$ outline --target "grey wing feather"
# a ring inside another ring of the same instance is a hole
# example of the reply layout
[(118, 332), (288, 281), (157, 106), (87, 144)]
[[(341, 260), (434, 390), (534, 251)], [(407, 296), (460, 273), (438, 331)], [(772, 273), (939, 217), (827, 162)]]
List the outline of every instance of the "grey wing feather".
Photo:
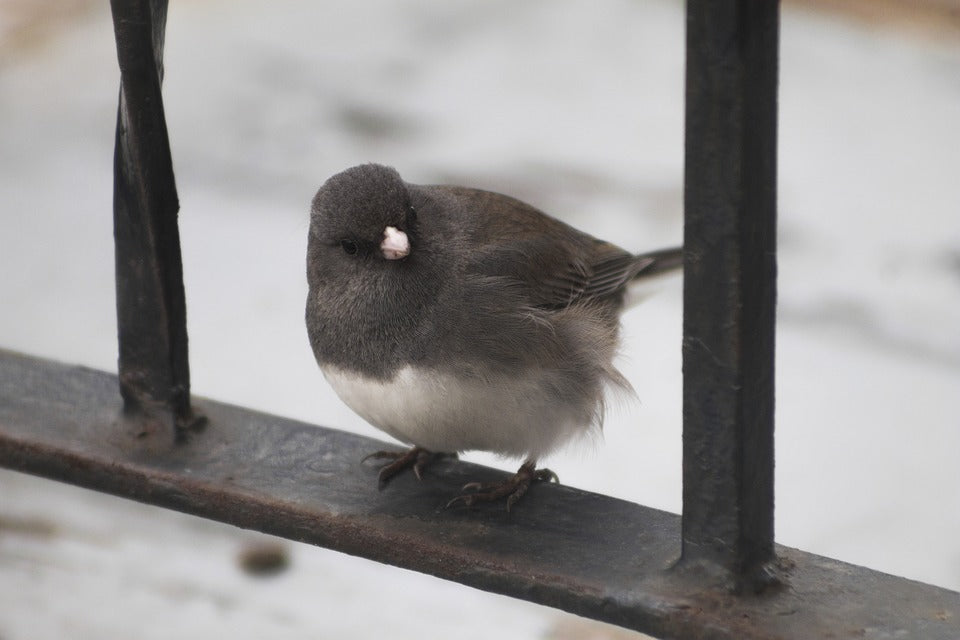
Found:
[(670, 250), (637, 256), (615, 245), (597, 239), (545, 214), (524, 202), (496, 193), (459, 187), (440, 187), (453, 195), (474, 212), (479, 235), (485, 242), (473, 261), (474, 270), (482, 274), (515, 280), (524, 290), (532, 305), (543, 308), (564, 308), (576, 302), (604, 298), (619, 293), (632, 278), (673, 267), (672, 263), (663, 269), (657, 267), (680, 255), (679, 250)]

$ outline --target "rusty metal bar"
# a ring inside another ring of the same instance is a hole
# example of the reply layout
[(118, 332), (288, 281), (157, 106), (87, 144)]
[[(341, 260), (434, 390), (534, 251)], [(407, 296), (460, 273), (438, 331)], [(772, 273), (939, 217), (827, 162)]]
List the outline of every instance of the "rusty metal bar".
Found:
[(190, 407), (185, 300), (177, 217), (179, 207), (161, 95), (162, 59), (167, 0), (115, 0), (111, 1), (121, 78), (115, 147), (114, 220), (120, 387), (128, 413), (141, 416), (143, 432), (170, 435), (196, 421)]
[(683, 356), (684, 385), (682, 566), (707, 568), (730, 589), (757, 590), (777, 580), (774, 575), (773, 483), (774, 453), (774, 334), (776, 283), (776, 181), (779, 2), (775, 0), (687, 0), (687, 32), (685, 174), (685, 258)]
[(210, 401), (195, 400), (210, 419), (206, 429), (192, 434), (185, 446), (138, 436), (136, 428), (128, 428), (111, 374), (0, 351), (0, 465), (164, 507), (341, 551), (565, 610), (666, 638), (751, 640), (861, 637), (954, 640), (960, 636), (960, 594), (787, 548), (776, 548), (789, 570), (789, 588), (769, 591), (761, 596), (738, 596), (704, 583), (697, 574), (670, 569), (680, 550), (679, 516), (564, 486), (539, 483), (519, 506), (508, 514), (499, 504), (442, 511), (441, 507), (467, 480), (500, 480), (502, 472), (459, 462), (437, 462), (420, 483), (410, 474), (396, 478), (384, 491), (377, 490), (376, 467), (359, 463), (364, 454), (385, 447), (385, 443)]

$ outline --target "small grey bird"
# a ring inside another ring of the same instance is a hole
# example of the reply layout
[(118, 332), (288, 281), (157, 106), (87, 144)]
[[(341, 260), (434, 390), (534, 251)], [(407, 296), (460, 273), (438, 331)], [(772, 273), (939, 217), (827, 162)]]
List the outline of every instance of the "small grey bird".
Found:
[(636, 255), (581, 232), (520, 201), (501, 194), (463, 187), (406, 184), (394, 168), (368, 163), (331, 176), (313, 198), (308, 242), (306, 323), (313, 352), (321, 370), (340, 398), (366, 421), (413, 448), (406, 452), (378, 452), (368, 457), (393, 460), (379, 471), (380, 484), (408, 467), (418, 476), (435, 457), (476, 449), (525, 460), (513, 478), (492, 485), (470, 484), (446, 506), (507, 498), (508, 511), (535, 480), (556, 480), (552, 471), (536, 468), (536, 461), (588, 430), (601, 428), (605, 386), (630, 387), (612, 363), (618, 347), (619, 320), (628, 285), (645, 277), (682, 266), (681, 248)]

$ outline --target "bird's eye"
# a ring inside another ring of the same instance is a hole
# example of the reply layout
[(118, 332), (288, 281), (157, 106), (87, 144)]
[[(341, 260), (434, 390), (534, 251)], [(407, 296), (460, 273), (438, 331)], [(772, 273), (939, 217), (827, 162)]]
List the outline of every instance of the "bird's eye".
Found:
[(417, 212), (413, 205), (407, 202), (406, 207), (408, 217), (408, 221), (415, 220), (417, 216)]
[(356, 242), (346, 239), (340, 241), (340, 245), (346, 254), (351, 255), (355, 255), (358, 251), (358, 247)]

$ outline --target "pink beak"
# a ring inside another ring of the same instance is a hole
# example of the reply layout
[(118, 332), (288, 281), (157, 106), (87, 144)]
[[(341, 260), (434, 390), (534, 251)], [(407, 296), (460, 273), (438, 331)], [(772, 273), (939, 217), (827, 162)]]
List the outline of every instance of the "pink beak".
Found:
[(389, 260), (396, 260), (406, 257), (410, 252), (410, 247), (409, 240), (406, 233), (391, 226), (387, 226), (384, 231), (384, 236), (380, 246), (381, 251), (384, 257)]

